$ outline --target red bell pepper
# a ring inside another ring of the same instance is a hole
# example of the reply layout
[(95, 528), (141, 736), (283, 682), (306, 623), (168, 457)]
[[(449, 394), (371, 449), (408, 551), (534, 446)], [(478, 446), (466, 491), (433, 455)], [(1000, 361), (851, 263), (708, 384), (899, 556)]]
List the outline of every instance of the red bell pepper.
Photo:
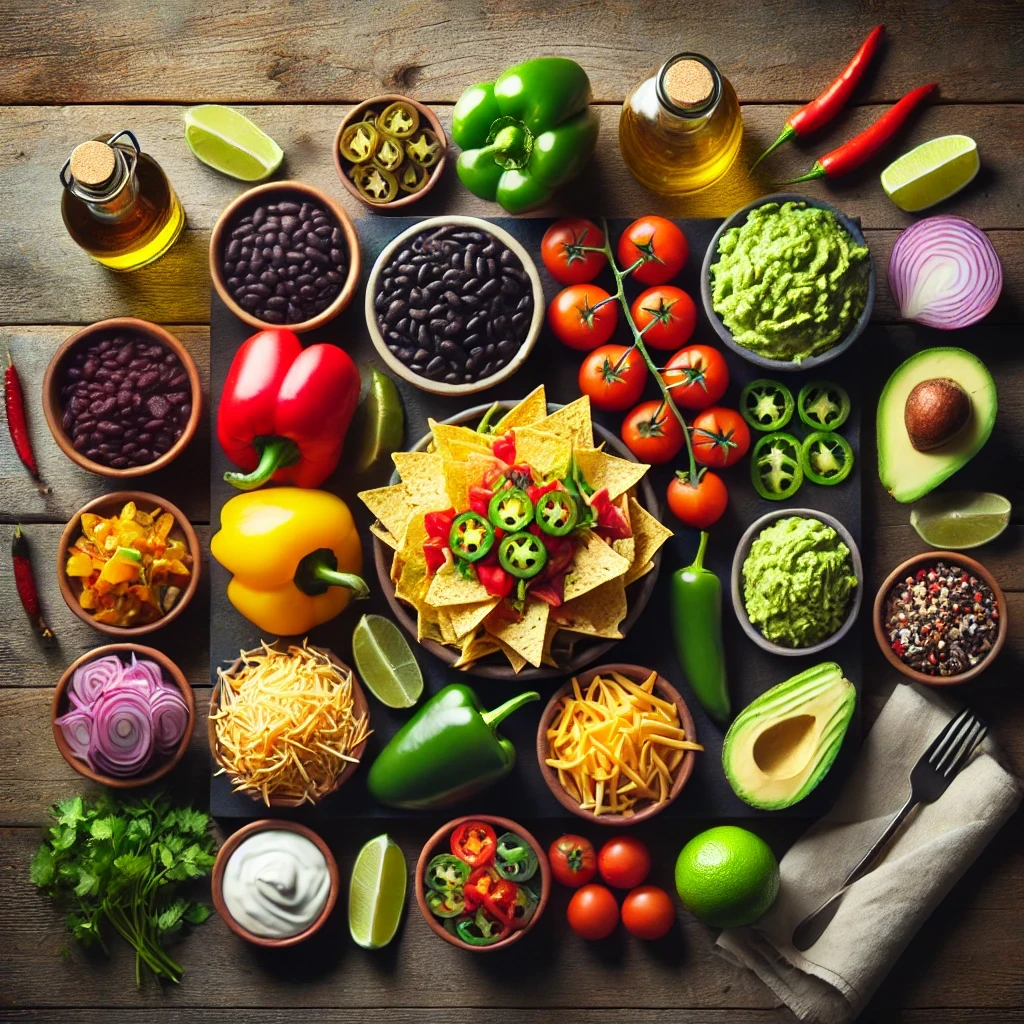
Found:
[(317, 344), (304, 349), (295, 333), (282, 329), (269, 329), (251, 336), (236, 352), (224, 386), (217, 417), (217, 438), (230, 461), (246, 472), (225, 474), (225, 480), (242, 490), (252, 490), (271, 480), (309, 488), (318, 487), (336, 468), (358, 400), (361, 379), (354, 363), (343, 350), (331, 344)]

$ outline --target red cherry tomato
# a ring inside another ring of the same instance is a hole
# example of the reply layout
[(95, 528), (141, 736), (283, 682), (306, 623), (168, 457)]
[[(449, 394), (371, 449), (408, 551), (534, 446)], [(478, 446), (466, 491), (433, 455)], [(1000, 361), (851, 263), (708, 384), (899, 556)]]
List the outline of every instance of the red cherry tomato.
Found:
[(631, 889), (642, 884), (650, 871), (651, 861), (648, 849), (642, 841), (632, 836), (622, 835), (609, 840), (601, 849), (598, 855), (598, 868), (603, 880), (615, 888)]
[(605, 240), (604, 232), (592, 221), (582, 218), (566, 218), (556, 222), (545, 232), (541, 244), (542, 260), (549, 273), (559, 282), (565, 285), (590, 282), (605, 268), (607, 260), (603, 252), (583, 252), (580, 247), (603, 247)]
[(719, 520), (726, 510), (728, 503), (728, 492), (725, 484), (717, 474), (703, 469), (699, 475), (697, 485), (691, 484), (687, 473), (677, 472), (669, 484), (667, 491), (667, 502), (674, 515), (687, 526), (697, 529), (706, 529)]
[(660, 285), (645, 290), (634, 301), (631, 307), (631, 313), (636, 326), (643, 331), (643, 341), (650, 347), (662, 350), (672, 350), (686, 344), (692, 335), (696, 326), (697, 310), (694, 302), (688, 293), (677, 287), (669, 285)]
[(725, 359), (718, 350), (707, 345), (695, 344), (676, 352), (667, 362), (661, 376), (666, 385), (670, 388), (673, 399), (679, 407), (689, 409), (705, 409), (715, 404), (725, 395), (729, 382), (729, 371)]
[(615, 898), (609, 889), (599, 884), (588, 884), (574, 892), (567, 909), (567, 918), (571, 928), (578, 936), (589, 941), (595, 941), (603, 939), (610, 935), (619, 922), (619, 909)]
[(576, 834), (565, 834), (551, 844), (549, 851), (549, 860), (552, 874), (558, 883), (575, 888), (584, 885), (592, 880), (597, 871), (597, 860), (594, 848), (589, 840)]
[(683, 447), (685, 440), (679, 421), (668, 407), (660, 400), (651, 400), (641, 403), (628, 413), (621, 428), (622, 439), (634, 456), (642, 462), (653, 464), (659, 464), (671, 461)]
[(691, 434), (695, 460), (703, 465), (722, 468), (735, 464), (746, 454), (750, 446), (750, 429), (740, 413), (731, 409), (716, 406), (699, 413), (693, 420)]
[(621, 911), (622, 921), (628, 931), (637, 938), (650, 941), (659, 939), (665, 936), (674, 924), (676, 917), (675, 908), (671, 898), (663, 889), (648, 885), (633, 889), (625, 898)]
[(567, 287), (555, 296), (548, 308), (548, 322), (556, 337), (569, 347), (583, 351), (589, 351), (606, 343), (614, 332), (617, 325), (619, 304), (617, 300), (609, 301), (609, 293), (594, 284), (578, 284)]
[(590, 397), (592, 405), (598, 409), (608, 411), (624, 411), (636, 403), (642, 396), (648, 375), (646, 363), (637, 350), (619, 345), (609, 344), (596, 349), (587, 356), (580, 368), (578, 380), (581, 393)]
[(655, 285), (667, 283), (679, 273), (685, 264), (689, 254), (689, 246), (683, 231), (667, 218), (652, 215), (640, 218), (628, 226), (620, 237), (617, 249), (617, 256), (620, 270), (625, 271), (639, 260), (644, 260), (632, 273), (634, 280), (645, 285)]

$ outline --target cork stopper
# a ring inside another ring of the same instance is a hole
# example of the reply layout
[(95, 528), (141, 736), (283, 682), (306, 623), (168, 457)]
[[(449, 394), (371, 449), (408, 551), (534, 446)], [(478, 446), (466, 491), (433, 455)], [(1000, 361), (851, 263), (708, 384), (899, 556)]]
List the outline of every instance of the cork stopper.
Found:
[(708, 67), (703, 63), (695, 59), (685, 58), (674, 63), (666, 69), (663, 79), (663, 85), (666, 96), (673, 105), (680, 108), (692, 108), (704, 106), (714, 93), (714, 79)]
[(91, 140), (78, 145), (70, 157), (70, 172), (75, 181), (89, 188), (97, 188), (108, 182), (116, 171), (116, 158), (113, 148), (102, 142)]

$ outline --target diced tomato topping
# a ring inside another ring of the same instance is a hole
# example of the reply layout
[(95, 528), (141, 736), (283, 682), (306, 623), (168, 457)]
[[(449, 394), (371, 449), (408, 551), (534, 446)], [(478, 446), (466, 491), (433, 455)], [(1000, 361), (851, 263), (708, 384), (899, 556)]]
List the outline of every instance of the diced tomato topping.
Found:
[(492, 451), (495, 457), (508, 464), (512, 464), (515, 460), (516, 456), (516, 448), (514, 435), (511, 431), (506, 434), (496, 439), (492, 446)]
[(591, 497), (590, 504), (597, 514), (596, 529), (603, 538), (607, 540), (624, 539), (633, 536), (629, 524), (622, 510), (610, 501), (607, 489), (603, 487)]
[(447, 544), (450, 532), (456, 513), (455, 508), (450, 508), (444, 511), (428, 512), (424, 518), (424, 523), (427, 534), (431, 539), (440, 539)]
[(470, 509), (486, 519), (488, 516), (488, 507), (493, 494), (492, 490), (488, 488), (475, 485), (469, 488), (469, 499)]
[(560, 481), (554, 480), (542, 485), (532, 485), (526, 488), (526, 493), (535, 505), (541, 496), (552, 491), (565, 489)]
[(432, 538), (423, 544), (423, 549), (428, 575), (434, 575), (445, 563), (446, 559), (445, 552), (447, 544), (439, 538)]
[(551, 579), (541, 583), (534, 583), (529, 589), (530, 596), (549, 604), (552, 608), (556, 608), (563, 604), (564, 598), (564, 589), (565, 573), (561, 572)]
[(502, 598), (508, 597), (514, 587), (514, 578), (499, 565), (495, 564), (477, 563), (475, 567), (478, 578), (490, 595)]

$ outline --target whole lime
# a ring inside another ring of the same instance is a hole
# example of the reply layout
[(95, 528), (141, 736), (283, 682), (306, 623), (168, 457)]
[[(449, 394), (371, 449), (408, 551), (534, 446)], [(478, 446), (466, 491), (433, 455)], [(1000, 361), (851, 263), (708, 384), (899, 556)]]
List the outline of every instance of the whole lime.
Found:
[(764, 914), (774, 902), (779, 890), (779, 873), (777, 861), (769, 846), (758, 836), (738, 826), (720, 826), (709, 829), (690, 840), (679, 854), (675, 868), (675, 881), (679, 896), (685, 907), (701, 922), (719, 928), (738, 927), (752, 923)]

